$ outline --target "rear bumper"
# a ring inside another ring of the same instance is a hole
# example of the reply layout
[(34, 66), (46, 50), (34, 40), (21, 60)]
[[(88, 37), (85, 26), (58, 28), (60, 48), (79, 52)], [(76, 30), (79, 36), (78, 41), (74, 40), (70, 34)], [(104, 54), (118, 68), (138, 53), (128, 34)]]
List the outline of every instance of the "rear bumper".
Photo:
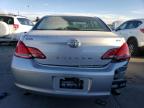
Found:
[[(32, 91), (49, 94), (56, 95), (76, 96), (106, 96), (110, 95), (111, 90), (115, 72), (117, 69), (127, 64), (127, 62), (115, 63), (111, 63), (105, 67), (101, 68), (82, 68), (62, 67), (58, 67), (52, 66), (54, 67), (43, 66), (36, 63), (32, 60), (27, 59), (23, 59), (15, 57), (14, 56), (12, 63), (12, 70), (15, 77), (15, 82), (18, 87)], [(53, 79), (57, 78), (61, 78), (59, 77), (73, 77), (85, 79), (85, 84), (86, 82), (84, 89), (80, 90), (69, 90), (61, 89), (59, 88), (59, 84)], [(121, 72), (124, 73), (126, 72)]]

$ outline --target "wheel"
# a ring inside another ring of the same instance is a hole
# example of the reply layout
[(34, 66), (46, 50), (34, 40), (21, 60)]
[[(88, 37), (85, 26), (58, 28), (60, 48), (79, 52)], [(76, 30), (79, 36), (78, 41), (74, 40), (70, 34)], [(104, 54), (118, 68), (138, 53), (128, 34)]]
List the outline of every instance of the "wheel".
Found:
[(0, 37), (4, 37), (8, 35), (9, 35), (9, 29), (8, 24), (4, 23), (6, 22), (0, 21)]
[(128, 43), (127, 41), (129, 48), (130, 54), (133, 56), (138, 56), (139, 52), (138, 44), (136, 39), (130, 39), (129, 41), (128, 39)]

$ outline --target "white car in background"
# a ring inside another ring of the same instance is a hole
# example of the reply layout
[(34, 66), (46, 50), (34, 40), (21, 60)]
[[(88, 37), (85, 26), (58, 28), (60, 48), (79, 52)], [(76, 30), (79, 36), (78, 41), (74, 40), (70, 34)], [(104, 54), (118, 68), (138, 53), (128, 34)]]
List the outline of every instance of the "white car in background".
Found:
[(6, 38), (7, 40), (7, 38), (13, 40), (18, 40), (20, 36), (21, 35), (25, 32), (27, 32), (31, 30), (33, 26), (33, 25), (32, 21), (26, 18), (26, 17), (14, 15), (8, 14), (0, 14), (0, 40), (2, 37), (2, 39)]
[(118, 21), (114, 21), (112, 24), (112, 30), (114, 30), (121, 25), (124, 21), (120, 20), (116, 20)]
[(130, 51), (131, 55), (135, 56), (138, 55), (140, 50), (144, 48), (144, 19), (132, 19), (134, 20), (130, 20), (123, 23), (118, 27), (115, 29), (115, 33), (116, 33), (121, 36), (123, 36), (126, 40), (128, 44)]

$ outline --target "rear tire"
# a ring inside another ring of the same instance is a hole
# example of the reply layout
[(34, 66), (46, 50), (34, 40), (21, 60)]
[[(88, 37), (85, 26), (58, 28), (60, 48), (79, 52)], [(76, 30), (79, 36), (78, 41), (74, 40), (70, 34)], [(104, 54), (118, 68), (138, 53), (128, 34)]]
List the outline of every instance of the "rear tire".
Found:
[(138, 44), (136, 39), (129, 39), (127, 43), (128, 43), (130, 54), (133, 56), (138, 56), (139, 52)]

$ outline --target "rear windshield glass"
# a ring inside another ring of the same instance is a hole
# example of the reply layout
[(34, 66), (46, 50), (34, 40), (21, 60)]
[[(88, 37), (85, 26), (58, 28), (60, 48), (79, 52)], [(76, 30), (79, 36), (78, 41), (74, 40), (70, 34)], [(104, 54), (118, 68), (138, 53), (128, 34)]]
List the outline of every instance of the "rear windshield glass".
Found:
[(32, 20), (31, 22), (29, 19), (23, 18), (17, 18), (18, 20), (22, 25), (26, 25), (33, 26)]
[(110, 30), (102, 21), (97, 18), (87, 17), (82, 17), (66, 16), (48, 16), (50, 17), (46, 17), (42, 18), (42, 20), (36, 24), (36, 26), (32, 29), (35, 30), (69, 30), (84, 31), (110, 31)]
[(0, 21), (2, 21), (10, 25), (13, 24), (14, 24), (14, 19), (11, 17), (4, 16), (0, 16)]

